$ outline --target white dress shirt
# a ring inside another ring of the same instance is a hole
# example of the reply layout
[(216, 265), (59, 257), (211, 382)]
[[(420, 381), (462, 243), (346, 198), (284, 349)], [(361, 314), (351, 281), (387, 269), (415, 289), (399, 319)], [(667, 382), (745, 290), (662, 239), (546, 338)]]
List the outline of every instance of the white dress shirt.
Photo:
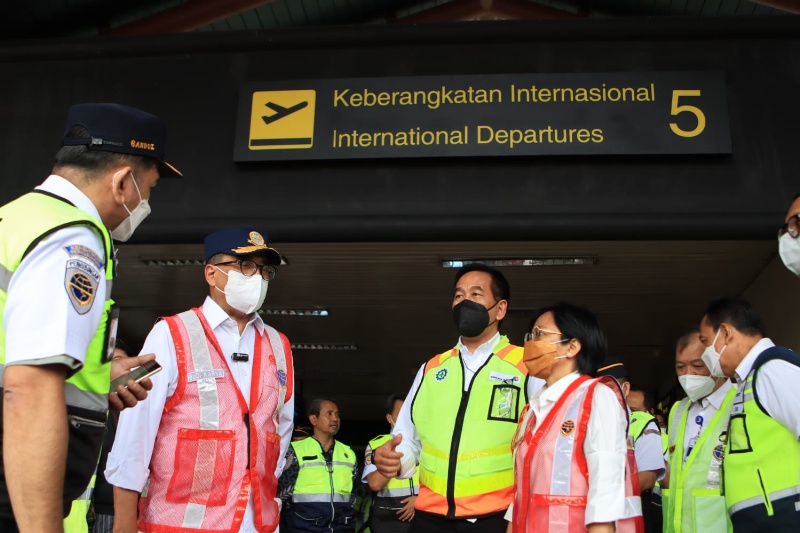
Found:
[[(425, 363), (420, 368), (407, 395), (407, 399), (400, 410), (396, 423), (392, 431), (392, 436), (403, 435), (402, 442), (397, 446), (396, 451), (403, 453), (399, 477), (405, 479), (411, 477), (416, 470), (422, 447), (420, 440), (411, 416), (412, 401), (418, 392), (424, 372)], [(475, 374), (485, 363), (493, 353), (493, 347), (500, 341), (500, 334), (496, 333), (491, 339), (477, 348), (472, 352), (463, 344), (460, 337), (457, 346), (460, 352), (464, 374), (464, 391), (468, 389)], [(526, 390), (529, 398), (544, 385), (544, 380), (529, 376)]]
[[(141, 492), (149, 475), (149, 466), (164, 407), (167, 401), (176, 390), (178, 375), (174, 343), (166, 321), (159, 321), (148, 335), (141, 354), (154, 353), (163, 370), (152, 377), (153, 389), (149, 392), (148, 399), (121, 413), (114, 445), (109, 455), (105, 472), (106, 478), (111, 485), (134, 491)], [(240, 336), (237, 323), (226, 314), (211, 298), (207, 297), (201, 309), (217, 338), (224, 357), (235, 352), (252, 354), (257, 330), (261, 334), (264, 330), (264, 322), (255, 312)], [(278, 432), (281, 437), (281, 448), (275, 475), (279, 478), (285, 462), (286, 452), (290, 444), (293, 427), (294, 397), (293, 393), (280, 412)], [(245, 362), (227, 361), (230, 370), (249, 407), (252, 367), (254, 357)], [(255, 533), (252, 493), (251, 493), (239, 533)]]
[[(794, 435), (800, 439), (800, 411), (797, 407), (800, 403), (800, 368), (784, 360), (772, 360), (761, 366), (755, 385), (755, 391), (762, 406), (770, 416), (790, 430)], [(735, 378), (740, 385), (739, 390), (743, 391), (741, 384), (745, 381), (756, 359), (762, 352), (776, 345), (768, 338), (763, 338), (754, 345), (736, 369)]]
[[(102, 238), (97, 232), (85, 226), (70, 226), (53, 233), (39, 243), (23, 260), (11, 279), (4, 313), (4, 326), (6, 334), (6, 365), (59, 363), (66, 365), (74, 373), (83, 366), (87, 351), (102, 317), (106, 293), (105, 270), (106, 262), (114, 258), (106, 258)], [(62, 197), (83, 211), (99, 220), (99, 213), (90, 199), (70, 182), (60, 176), (50, 175), (37, 189)], [(71, 263), (80, 262), (80, 269), (93, 277), (93, 294), (90, 305), (81, 307), (70, 299), (66, 285), (69, 279), (66, 275)]]
[(638, 471), (652, 471), (656, 472), (657, 480), (661, 479), (665, 476), (666, 470), (664, 457), (663, 445), (659, 427), (655, 418), (647, 423), (640, 437), (634, 441), (634, 449), (637, 466)]
[[(626, 434), (627, 422), (626, 415), (615, 392), (605, 385), (599, 384), (594, 389), (591, 414), (588, 421), (583, 449), (587, 464), (589, 479), (585, 524), (612, 522), (625, 517), (625, 486), (624, 482), (627, 451), (627, 438)], [(577, 371), (563, 377), (548, 387), (541, 388), (531, 397), (529, 408), (521, 425), (525, 428), (532, 414), (536, 416), (536, 422), (531, 431), (536, 431), (558, 400), (570, 385), (581, 376)], [(513, 518), (513, 503), (505, 515), (509, 522)], [(515, 472), (515, 480), (522, 474)]]
[[(688, 457), (690, 450), (690, 441), (695, 441), (691, 444), (696, 444), (702, 432), (708, 428), (712, 419), (720, 408), (728, 392), (734, 384), (727, 378), (718, 389), (706, 397), (691, 403), (688, 409), (686, 426), (684, 434), (684, 444), (683, 442), (684, 456), (683, 461), (685, 462)], [(698, 417), (702, 417), (702, 422)]]

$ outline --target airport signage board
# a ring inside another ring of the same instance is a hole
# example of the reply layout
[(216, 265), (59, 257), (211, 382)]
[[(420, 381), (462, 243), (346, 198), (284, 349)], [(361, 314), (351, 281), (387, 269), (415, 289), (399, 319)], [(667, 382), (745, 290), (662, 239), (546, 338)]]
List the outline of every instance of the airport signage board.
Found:
[(241, 88), (237, 119), (234, 158), (235, 162), (287, 160), (429, 157), (699, 154), (731, 154), (731, 144), (724, 74), (714, 71), (670, 72), (566, 73), (362, 78), (253, 82)]

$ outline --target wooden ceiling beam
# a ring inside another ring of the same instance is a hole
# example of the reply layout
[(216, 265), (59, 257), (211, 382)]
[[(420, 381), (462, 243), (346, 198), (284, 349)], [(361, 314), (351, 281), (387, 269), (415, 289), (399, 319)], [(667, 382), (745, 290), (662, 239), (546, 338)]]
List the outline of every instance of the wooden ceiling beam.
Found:
[(254, 9), (271, 2), (273, 0), (194, 0), (184, 4), (168, 9), (124, 25), (100, 31), (101, 36), (114, 36), (185, 32), (192, 31), (223, 19)]

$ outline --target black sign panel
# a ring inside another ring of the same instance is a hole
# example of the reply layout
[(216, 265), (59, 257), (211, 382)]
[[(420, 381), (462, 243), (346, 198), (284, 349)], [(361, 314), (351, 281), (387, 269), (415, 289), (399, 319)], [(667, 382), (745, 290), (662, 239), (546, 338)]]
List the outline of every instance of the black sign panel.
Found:
[(251, 83), (242, 89), (239, 106), (234, 161), (418, 157), (635, 154), (722, 154), (731, 152), (724, 76), (719, 72), (639, 72), (625, 73), (529, 74), (334, 79)]

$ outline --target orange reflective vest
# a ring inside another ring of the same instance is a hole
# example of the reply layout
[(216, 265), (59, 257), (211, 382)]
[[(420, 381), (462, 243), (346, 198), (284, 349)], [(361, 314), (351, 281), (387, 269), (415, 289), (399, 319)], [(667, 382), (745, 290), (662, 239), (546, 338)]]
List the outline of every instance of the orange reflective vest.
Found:
[[(613, 378), (607, 377), (592, 379), (584, 375), (571, 384), (548, 413), (535, 432), (530, 431), (536, 424), (535, 416), (531, 416), (525, 428), (520, 427), (515, 438), (515, 472), (516, 484), (512, 525), (514, 533), (573, 533), (586, 531), (585, 514), (589, 484), (589, 475), (584, 449), (586, 431), (591, 413), (594, 387), (601, 382), (617, 393), (621, 408), (627, 412), (622, 394)], [(616, 522), (617, 533), (640, 533), (644, 531), (636, 465), (631, 440), (625, 434), (618, 437), (628, 441), (625, 493), (625, 518)]]
[(510, 445), (521, 411), (526, 402), (526, 373), (522, 358), (522, 348), (511, 345), (503, 335), (493, 348), (494, 354), (476, 371), (468, 389), (464, 391), (464, 375), (461, 358), (456, 347), (433, 358), (426, 365), (420, 386), (412, 402), (411, 415), (422, 446), (419, 461), (419, 492), (415, 509), (453, 518), (467, 518), (478, 517), (506, 510), (513, 499), (513, 462)]
[(247, 503), (252, 494), (256, 530), (261, 533), (273, 532), (279, 523), (279, 509), (275, 498), (277, 490), (276, 467), (280, 454), (280, 436), (277, 431), (279, 414), (290, 394), (293, 383), (290, 346), (286, 337), (267, 325), (265, 332), (256, 335), (249, 408), (231, 373), (214, 334), (200, 310), (194, 309), (166, 319), (175, 347), (179, 375), (177, 389), (165, 406), (150, 462), (150, 477), (140, 499), (138, 529), (143, 532), (164, 533), (186, 533), (199, 531), (235, 533), (239, 531)]

